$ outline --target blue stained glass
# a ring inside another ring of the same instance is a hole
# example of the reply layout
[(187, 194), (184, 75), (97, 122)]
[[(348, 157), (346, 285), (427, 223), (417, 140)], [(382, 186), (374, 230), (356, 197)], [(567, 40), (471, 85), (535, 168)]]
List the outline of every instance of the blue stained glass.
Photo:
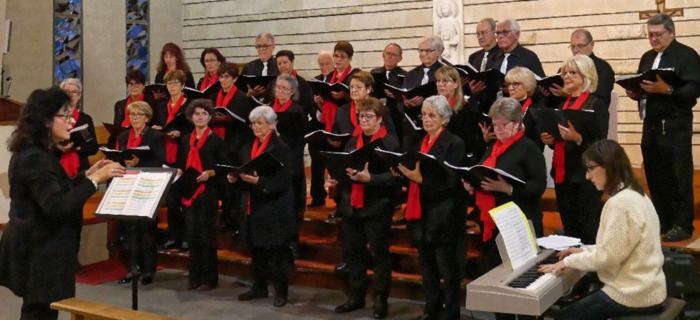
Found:
[(134, 70), (140, 70), (148, 79), (148, 52), (149, 32), (148, 16), (149, 4), (148, 0), (126, 0), (126, 41), (127, 63), (127, 72)]
[(81, 18), (82, 10), (82, 0), (54, 0), (54, 80), (56, 83), (70, 77), (81, 78), (82, 74), (82, 22)]

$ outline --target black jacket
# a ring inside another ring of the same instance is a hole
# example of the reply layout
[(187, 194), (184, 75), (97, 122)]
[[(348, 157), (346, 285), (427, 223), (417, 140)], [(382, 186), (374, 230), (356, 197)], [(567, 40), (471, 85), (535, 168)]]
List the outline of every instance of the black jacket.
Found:
[[(146, 127), (143, 132), (140, 146), (149, 146), (155, 156), (150, 159), (139, 159), (138, 167), (161, 167), (165, 162), (165, 136), (159, 131)], [(121, 133), (117, 139), (117, 145), (119, 146), (119, 150), (126, 150), (129, 136), (131, 129)]]
[(304, 152), (305, 142), (304, 138), (307, 128), (307, 123), (305, 118), (304, 107), (295, 102), (284, 113), (277, 112), (278, 120), (276, 127), (280, 137), (290, 149), (290, 154), (288, 158), (291, 171), (293, 175), (304, 175)]
[[(264, 67), (262, 60), (259, 59), (259, 58), (246, 63), (241, 74), (246, 75), (251, 75), (260, 76), (262, 75), (262, 71)], [(268, 66), (268, 76), (277, 76), (279, 73), (276, 62), (276, 59), (273, 55), (268, 61), (267, 68)]]
[[(87, 114), (81, 111), (80, 112), (79, 118), (74, 127), (78, 127), (87, 124), (88, 126), (88, 134), (92, 139), (80, 146), (80, 150), (77, 150), (78, 155), (80, 164), (79, 167), (79, 171), (87, 170), (90, 166), (88, 157), (93, 155), (97, 153), (98, 149), (97, 138), (93, 121), (91, 117)], [(78, 148), (75, 145), (74, 148)]]
[[(199, 153), (203, 170), (215, 170), (215, 164), (225, 164), (229, 162), (223, 140), (219, 136), (212, 132), (205, 143), (200, 150)], [(219, 194), (218, 190), (223, 190), (224, 177), (216, 176), (209, 178), (205, 183), (206, 187), (204, 193), (200, 195), (198, 199), (206, 199), (214, 201)], [(190, 148), (189, 143), (191, 135), (196, 133), (193, 130), (191, 133), (184, 136), (180, 141), (177, 160), (175, 166), (180, 169), (185, 170), (187, 158)]]
[[(212, 120), (211, 127), (224, 126), (226, 129), (226, 133), (224, 139), (226, 146), (231, 154), (239, 151), (240, 146), (246, 141), (252, 137), (252, 132), (249, 126), (249, 114), (256, 105), (250, 98), (246, 96), (246, 91), (239, 88), (229, 103), (225, 107), (230, 111), (237, 115), (246, 121), (244, 124), (239, 121), (234, 119), (230, 122), (219, 122)], [(221, 106), (216, 106), (216, 96), (212, 100), (214, 107), (223, 107)]]
[(464, 143), (467, 156), (467, 165), (473, 165), (480, 160), (486, 147), (486, 143), (483, 139), (483, 135), (479, 126), (479, 120), (483, 118), (474, 104), (467, 103), (457, 112), (453, 113), (447, 127), (450, 132), (460, 138)]
[[(508, 60), (507, 71), (517, 66), (528, 68), (532, 72), (541, 77), (544, 77), (545, 75), (542, 65), (536, 53), (518, 44), (510, 53)], [(499, 70), (505, 56), (505, 52), (502, 51), (494, 58), (492, 67)]]
[[(355, 128), (350, 118), (350, 112), (351, 102), (346, 104), (338, 107), (332, 131), (334, 133), (343, 134), (347, 133), (351, 134), (354, 132)], [(382, 123), (386, 128), (389, 134), (395, 137), (397, 136), (396, 128), (394, 124), (391, 116), (388, 114), (382, 118)], [(359, 114), (358, 116), (358, 126), (359, 124)]]

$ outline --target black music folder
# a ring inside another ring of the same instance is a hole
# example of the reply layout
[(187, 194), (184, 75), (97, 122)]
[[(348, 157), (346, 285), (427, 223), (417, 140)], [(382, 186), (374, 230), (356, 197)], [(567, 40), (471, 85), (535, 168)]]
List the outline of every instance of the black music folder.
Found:
[(239, 75), (235, 82), (236, 87), (242, 90), (247, 90), (248, 86), (251, 88), (254, 88), (258, 86), (267, 87), (269, 83), (277, 78), (276, 76), (267, 76), (245, 75)]
[(349, 86), (341, 82), (338, 82), (333, 84), (319, 80), (315, 79), (311, 79), (307, 81), (311, 88), (314, 95), (318, 95), (326, 99), (331, 96), (331, 92), (345, 92), (349, 94), (350, 90), (349, 91)]
[[(372, 96), (379, 98), (386, 98), (385, 89), (385, 84), (389, 84), (389, 78), (388, 80), (385, 72), (375, 72), (370, 74), (374, 77), (374, 84), (372, 92)], [(399, 81), (398, 85), (402, 85), (406, 75), (398, 74), (396, 76)]]
[(560, 87), (564, 87), (564, 83), (562, 75), (558, 72), (557, 74), (549, 76), (543, 78), (536, 75), (535, 76), (538, 86), (548, 89), (549, 88), (556, 84)]
[(85, 124), (74, 128), (70, 130), (70, 141), (74, 143), (74, 148), (83, 145), (88, 142), (93, 141), (96, 137), (91, 136), (88, 130), (89, 126), (86, 122)]
[(445, 165), (473, 187), (477, 189), (481, 189), (481, 182), (487, 178), (497, 180), (499, 176), (504, 178), (509, 184), (514, 185), (518, 184), (520, 185), (524, 185), (525, 181), (501, 169), (482, 165), (478, 165), (467, 167), (455, 166), (447, 162), (444, 162)]
[(479, 70), (468, 64), (466, 65), (455, 65), (454, 67), (461, 75), (464, 78), (468, 81), (483, 81), (489, 89), (499, 89), (504, 80), (505, 75), (496, 69), (489, 69), (484, 71), (480, 71)]
[[(186, 97), (191, 100), (195, 99), (204, 98), (210, 98), (215, 96), (221, 88), (221, 84), (217, 81), (203, 91), (198, 90), (194, 88), (186, 87), (183, 88), (183, 92)], [(154, 96), (154, 92), (162, 92), (169, 96), (167, 89), (167, 85), (163, 83), (157, 83), (153, 84), (146, 85), (144, 89), (144, 93), (151, 96)]]
[(214, 107), (215, 116), (221, 116), (227, 119), (226, 120), (226, 121), (230, 121), (235, 120), (240, 124), (246, 125), (247, 123), (246, 119), (237, 114), (225, 107), (216, 107), (215, 109)]
[(378, 147), (374, 149), (375, 154), (389, 167), (396, 168), (400, 164), (412, 170), (415, 168), (415, 164), (420, 158), (418, 153), (414, 151), (408, 152), (395, 152), (382, 149)]
[(536, 124), (538, 133), (547, 132), (557, 139), (562, 139), (557, 125), (568, 126), (568, 121), (571, 121), (575, 129), (581, 133), (585, 131), (593, 132), (598, 126), (594, 110), (565, 110), (545, 108), (529, 108), (527, 112), (531, 114)]
[(202, 173), (191, 167), (183, 171), (183, 172), (180, 176), (176, 178), (174, 185), (181, 190), (183, 198), (191, 198), (194, 194), (199, 186), (200, 183), (196, 182), (197, 177)]
[(431, 96), (437, 95), (437, 88), (434, 80), (429, 82), (411, 89), (401, 88), (385, 83), (384, 87), (390, 91), (396, 98), (403, 97), (407, 99), (411, 99), (417, 96), (419, 96), (423, 98), (427, 98)]
[(265, 175), (265, 173), (271, 173), (284, 167), (284, 164), (270, 153), (269, 152), (265, 152), (257, 157), (241, 165), (219, 164), (215, 165), (216, 169), (227, 173), (240, 174), (240, 173), (252, 175), (256, 174), (259, 176)]
[(339, 181), (347, 181), (349, 179), (346, 173), (346, 169), (349, 168), (356, 170), (363, 170), (366, 163), (370, 161), (373, 151), (382, 140), (376, 140), (363, 146), (362, 148), (347, 152), (321, 151), (320, 155), (324, 162), (332, 178)]
[(655, 82), (657, 80), (656, 76), (659, 75), (663, 80), (674, 88), (678, 88), (686, 83), (674, 70), (673, 68), (662, 68), (656, 69), (649, 70), (643, 73), (624, 76), (617, 76), (615, 82), (622, 87), (627, 90), (642, 94), (645, 93), (641, 88), (642, 81), (647, 80)]
[(99, 147), (99, 150), (104, 153), (106, 158), (110, 160), (124, 164), (124, 160), (131, 160), (133, 156), (135, 156), (142, 160), (145, 159), (152, 159), (156, 156), (152, 149), (148, 145), (138, 147), (121, 150), (111, 149), (104, 146)]
[(327, 144), (327, 139), (335, 141), (339, 141), (343, 146), (351, 138), (351, 134), (347, 133), (343, 134), (339, 134), (333, 133), (323, 130), (316, 130), (305, 135), (304, 138), (307, 143), (316, 144)]
[(186, 115), (183, 111), (174, 117), (173, 120), (168, 123), (163, 127), (162, 131), (163, 133), (167, 133), (171, 131), (177, 130), (182, 132), (184, 128), (188, 126), (189, 124), (189, 119), (187, 119)]

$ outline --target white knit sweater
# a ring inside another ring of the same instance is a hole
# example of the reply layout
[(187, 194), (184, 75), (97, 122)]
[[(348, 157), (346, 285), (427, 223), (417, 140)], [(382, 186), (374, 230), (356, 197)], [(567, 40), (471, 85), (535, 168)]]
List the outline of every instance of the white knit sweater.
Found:
[(587, 248), (582, 252), (570, 255), (564, 259), (565, 266), (586, 271), (595, 271), (605, 285), (602, 290), (615, 301), (625, 306), (638, 308), (651, 306), (662, 303), (666, 297), (666, 282), (662, 267), (664, 262), (659, 235), (660, 228), (657, 214), (650, 199), (628, 188), (621, 191), (610, 198), (603, 207), (595, 245)]

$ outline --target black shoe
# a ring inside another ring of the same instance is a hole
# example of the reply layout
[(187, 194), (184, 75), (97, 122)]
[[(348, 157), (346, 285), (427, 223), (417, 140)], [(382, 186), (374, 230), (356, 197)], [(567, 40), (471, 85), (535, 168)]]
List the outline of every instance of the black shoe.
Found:
[(169, 240), (164, 245), (165, 250), (170, 250), (177, 249), (179, 246), (175, 241)]
[(151, 275), (145, 275), (141, 278), (140, 283), (143, 285), (150, 285), (153, 281), (154, 277), (151, 273)]
[(685, 240), (691, 238), (692, 234), (692, 233), (685, 230), (681, 227), (676, 225), (663, 237), (663, 241), (670, 242), (677, 242)]
[(387, 317), (388, 311), (388, 305), (387, 298), (383, 296), (376, 296), (374, 301), (373, 312), (373, 318), (376, 319), (383, 319)]
[(325, 206), (325, 201), (323, 200), (317, 200), (313, 199), (307, 206), (309, 208), (316, 208)]
[(239, 301), (246, 301), (255, 299), (266, 298), (268, 297), (268, 293), (267, 290), (257, 289), (250, 289), (250, 290), (246, 292), (239, 295), (238, 298)]
[(334, 272), (337, 273), (345, 274), (349, 272), (349, 269), (346, 263), (344, 262), (340, 262), (342, 263), (337, 264), (334, 269)]
[(273, 306), (276, 307), (282, 307), (286, 305), (287, 301), (287, 296), (286, 294), (282, 294), (278, 295), (276, 294), (274, 298)]
[(364, 300), (360, 300), (350, 299), (343, 304), (336, 307), (335, 309), (335, 313), (345, 313), (364, 308), (365, 304)]
[(123, 278), (119, 280), (118, 279), (118, 284), (127, 284), (131, 282), (132, 281), (132, 277), (130, 276), (126, 276), (128, 277)]

